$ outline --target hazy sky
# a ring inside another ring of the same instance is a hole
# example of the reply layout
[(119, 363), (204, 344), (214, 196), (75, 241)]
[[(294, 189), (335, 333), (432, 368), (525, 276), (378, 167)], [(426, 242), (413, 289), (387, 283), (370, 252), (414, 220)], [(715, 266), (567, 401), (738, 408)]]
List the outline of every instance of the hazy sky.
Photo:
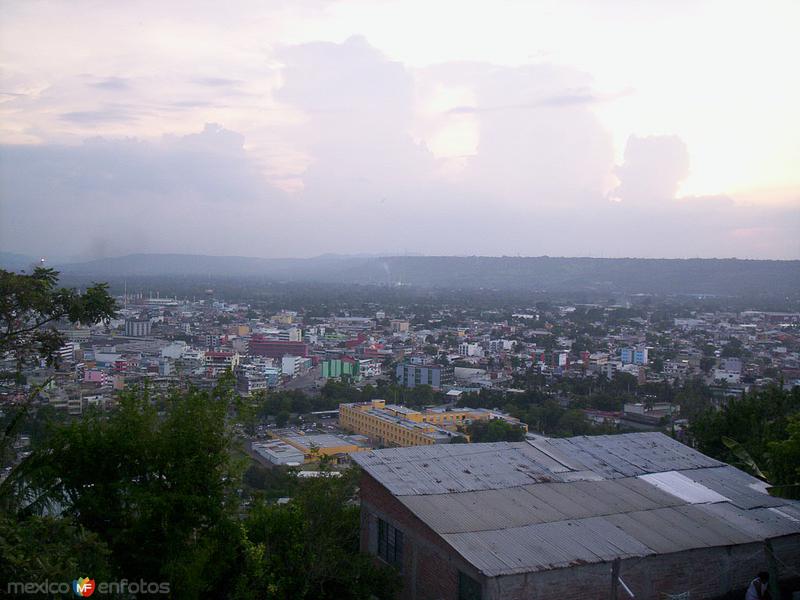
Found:
[(0, 249), (37, 255), (84, 258), (140, 252), (181, 252), (262, 256), (308, 256), (324, 253), (385, 253), (800, 258), (800, 1), (619, 0), (487, 1), (451, 0), (63, 1), (0, 1)]

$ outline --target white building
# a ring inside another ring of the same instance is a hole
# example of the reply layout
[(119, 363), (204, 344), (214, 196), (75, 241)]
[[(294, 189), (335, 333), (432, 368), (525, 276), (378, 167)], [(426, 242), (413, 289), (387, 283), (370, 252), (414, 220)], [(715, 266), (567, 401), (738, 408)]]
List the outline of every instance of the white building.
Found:
[(294, 377), (300, 374), (303, 365), (305, 361), (302, 357), (287, 355), (282, 357), (281, 362), (281, 368), (283, 376)]
[(724, 369), (715, 369), (713, 375), (714, 381), (720, 381), (732, 384), (736, 383), (740, 383), (741, 376), (740, 372), (729, 371)]
[(149, 319), (132, 318), (134, 319), (127, 319), (125, 323), (125, 330), (126, 336), (133, 337), (146, 337), (150, 335), (150, 330), (151, 324)]
[(184, 341), (174, 341), (160, 350), (162, 358), (180, 359), (188, 349), (187, 343)]
[(458, 350), (460, 356), (465, 357), (475, 356), (479, 355), (480, 351), (480, 346), (476, 343), (470, 343), (464, 342), (459, 345)]
[(505, 351), (509, 351), (513, 349), (514, 343), (512, 340), (498, 339), (500, 340), (491, 340), (489, 343), (489, 353), (499, 353)]

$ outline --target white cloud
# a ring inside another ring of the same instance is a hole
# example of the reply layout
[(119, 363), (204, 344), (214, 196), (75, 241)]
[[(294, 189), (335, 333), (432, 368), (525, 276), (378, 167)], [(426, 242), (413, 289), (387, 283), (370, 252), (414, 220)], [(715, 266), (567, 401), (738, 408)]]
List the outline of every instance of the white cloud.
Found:
[[(591, 254), (661, 256), (724, 255), (795, 257), (800, 251), (793, 237), (800, 200), (796, 180), (787, 179), (793, 157), (792, 84), (780, 101), (770, 101), (769, 129), (757, 134), (758, 100), (781, 69), (778, 59), (758, 72), (759, 90), (732, 94), (731, 65), (723, 64), (725, 105), (691, 60), (709, 66), (698, 37), (715, 2), (691, 3), (692, 21), (681, 44), (662, 44), (686, 18), (677, 9), (639, 10), (632, 14), (618, 2), (576, 2), (514, 3), (490, 10), (460, 3), (426, 8), (417, 3), (246, 2), (234, 10), (220, 10), (218, 3), (94, 5), (95, 11), (70, 3), (8, 5), (0, 29), (3, 93), (0, 97), (0, 232), (6, 248), (34, 252), (44, 243), (54, 252), (198, 251), (279, 256), (327, 252), (402, 251), (449, 253)], [(733, 190), (717, 185), (729, 170), (743, 183), (751, 163), (764, 178), (751, 181), (745, 206)], [(762, 189), (780, 187), (780, 200), (768, 209)], [(689, 110), (696, 97), (704, 107), (721, 106), (714, 114)], [(754, 104), (732, 121), (744, 97)], [(720, 143), (731, 150), (714, 165)], [(578, 18), (589, 10), (598, 22)], [(757, 69), (748, 57), (741, 68)], [(610, 191), (623, 202), (608, 203)], [(760, 162), (746, 160), (757, 150)]]

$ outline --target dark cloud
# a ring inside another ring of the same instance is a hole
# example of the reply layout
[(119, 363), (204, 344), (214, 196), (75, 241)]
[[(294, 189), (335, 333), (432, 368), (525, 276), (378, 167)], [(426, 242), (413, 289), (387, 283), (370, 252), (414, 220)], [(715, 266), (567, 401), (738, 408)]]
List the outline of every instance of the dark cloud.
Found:
[(558, 107), (593, 104), (601, 101), (601, 99), (589, 90), (572, 90), (561, 94), (548, 97), (541, 100), (538, 104), (539, 106)]
[(628, 89), (621, 92), (612, 94), (598, 94), (590, 88), (578, 88), (558, 92), (548, 96), (532, 99), (528, 102), (514, 105), (486, 106), (481, 107), (471, 106), (458, 106), (447, 110), (448, 114), (456, 115), (461, 114), (477, 114), (481, 112), (502, 111), (513, 111), (548, 108), (572, 107), (578, 105), (592, 105), (611, 101), (631, 94), (634, 90)]
[(67, 122), (83, 125), (96, 125), (114, 123), (129, 123), (135, 121), (138, 117), (133, 113), (125, 109), (112, 108), (96, 110), (67, 112), (60, 115), (60, 119)]
[(108, 77), (89, 84), (91, 87), (104, 90), (117, 91), (128, 91), (131, 87), (128, 79), (117, 77)]

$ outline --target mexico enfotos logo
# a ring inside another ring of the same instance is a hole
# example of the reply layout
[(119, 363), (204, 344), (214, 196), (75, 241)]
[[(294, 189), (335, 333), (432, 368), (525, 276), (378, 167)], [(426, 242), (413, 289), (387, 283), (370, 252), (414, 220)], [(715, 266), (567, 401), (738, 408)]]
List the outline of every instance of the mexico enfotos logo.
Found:
[(54, 581), (47, 580), (36, 582), (9, 582), (6, 586), (6, 593), (13, 596), (46, 594), (53, 595), (60, 594), (65, 595), (71, 592), (78, 597), (91, 597), (96, 591), (99, 595), (110, 594), (162, 594), (166, 595), (170, 593), (170, 584), (166, 582), (147, 582), (143, 580), (133, 581), (122, 579), (118, 581), (96, 583), (94, 579), (87, 576), (75, 578), (72, 582)]

